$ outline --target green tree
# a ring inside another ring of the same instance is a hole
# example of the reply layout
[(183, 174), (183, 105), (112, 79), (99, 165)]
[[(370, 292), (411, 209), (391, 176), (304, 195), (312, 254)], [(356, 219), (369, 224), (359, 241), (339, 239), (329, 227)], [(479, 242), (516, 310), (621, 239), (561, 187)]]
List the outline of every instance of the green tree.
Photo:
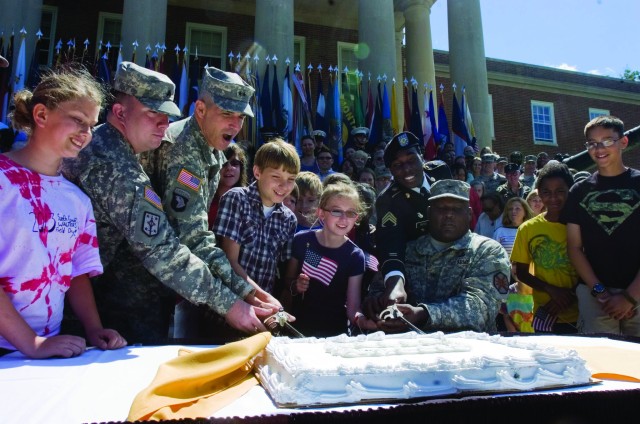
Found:
[(626, 80), (639, 81), (640, 81), (640, 71), (637, 70), (633, 71), (629, 69), (625, 69), (621, 77)]

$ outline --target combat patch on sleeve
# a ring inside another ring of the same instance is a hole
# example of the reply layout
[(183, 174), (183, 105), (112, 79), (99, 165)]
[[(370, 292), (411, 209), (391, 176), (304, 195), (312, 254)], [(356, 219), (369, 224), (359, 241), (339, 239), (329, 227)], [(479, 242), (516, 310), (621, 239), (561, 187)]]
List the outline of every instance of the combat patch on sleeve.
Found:
[(201, 184), (201, 179), (191, 173), (183, 168), (180, 172), (177, 178), (177, 182), (185, 186), (194, 191), (198, 192)]
[(149, 237), (154, 237), (159, 234), (159, 230), (160, 216), (151, 212), (145, 211), (143, 216), (142, 225), (141, 229), (143, 233)]
[(387, 212), (383, 217), (381, 221), (382, 223), (382, 227), (393, 227), (397, 226), (397, 217), (391, 212)]
[(145, 186), (144, 191), (144, 199), (156, 207), (161, 210), (163, 210), (162, 203), (160, 198), (151, 187), (147, 186)]
[(179, 188), (175, 188), (172, 194), (171, 207), (174, 211), (179, 212), (183, 212), (186, 208), (191, 196), (189, 192), (185, 190)]
[(509, 287), (509, 280), (508, 276), (501, 272), (499, 272), (494, 275), (493, 280), (493, 285), (499, 293), (504, 295), (508, 293)]

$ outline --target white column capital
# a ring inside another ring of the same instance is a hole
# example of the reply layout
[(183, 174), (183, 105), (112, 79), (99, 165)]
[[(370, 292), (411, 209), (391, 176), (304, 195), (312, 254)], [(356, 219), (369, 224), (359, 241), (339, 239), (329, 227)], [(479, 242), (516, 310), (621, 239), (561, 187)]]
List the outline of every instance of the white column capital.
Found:
[(416, 7), (425, 8), (429, 10), (437, 0), (395, 0), (394, 5), (396, 10), (398, 10), (406, 14), (411, 8)]

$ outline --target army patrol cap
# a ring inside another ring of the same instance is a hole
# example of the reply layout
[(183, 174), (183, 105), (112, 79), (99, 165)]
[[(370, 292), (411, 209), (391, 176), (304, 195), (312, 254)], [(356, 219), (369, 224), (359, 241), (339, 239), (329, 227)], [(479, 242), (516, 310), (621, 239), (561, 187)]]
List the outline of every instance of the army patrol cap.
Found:
[(361, 135), (368, 136), (369, 134), (369, 129), (366, 127), (356, 127), (351, 131), (351, 135), (355, 136), (356, 135)]
[(510, 163), (506, 165), (504, 169), (505, 174), (515, 172), (519, 172), (520, 170), (520, 166), (515, 163)]
[(447, 197), (469, 202), (469, 197), (470, 185), (467, 183), (462, 181), (450, 179), (436, 181), (431, 187), (429, 201)]
[(179, 108), (173, 101), (175, 90), (175, 85), (170, 78), (163, 74), (139, 66), (134, 63), (125, 61), (121, 63), (116, 73), (113, 85), (114, 90), (136, 97), (145, 106), (155, 111), (176, 117), (180, 117), (181, 113)]
[(499, 157), (497, 161), (498, 164), (504, 163), (505, 164), (509, 163), (508, 162), (507, 158), (505, 157)]
[(254, 118), (249, 102), (255, 90), (242, 79), (238, 74), (230, 72), (226, 72), (214, 67), (205, 67), (202, 80), (200, 87), (200, 95), (206, 93), (210, 96), (217, 106), (224, 110), (243, 114)]
[(530, 162), (536, 162), (537, 160), (536, 156), (534, 155), (527, 155), (526, 157), (525, 155), (524, 161), (525, 163)]
[(393, 137), (391, 141), (386, 146), (384, 150), (384, 162), (386, 167), (390, 168), (391, 164), (395, 159), (398, 152), (412, 148), (416, 148), (420, 153), (420, 141), (415, 135), (410, 132), (402, 132)]
[(492, 163), (496, 161), (496, 158), (494, 154), (490, 153), (485, 153), (487, 154), (482, 155), (482, 162), (488, 163)]
[(315, 130), (310, 134), (315, 137), (319, 137), (326, 138), (326, 133), (324, 131), (320, 130)]

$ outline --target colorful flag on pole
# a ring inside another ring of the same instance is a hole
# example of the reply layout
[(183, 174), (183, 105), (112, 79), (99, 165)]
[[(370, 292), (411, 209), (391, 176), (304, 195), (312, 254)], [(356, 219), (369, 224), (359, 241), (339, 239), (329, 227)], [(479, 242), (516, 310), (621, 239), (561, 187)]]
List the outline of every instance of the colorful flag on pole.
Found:
[(448, 122), (445, 110), (443, 93), (441, 89), (440, 93), (438, 105), (438, 123), (439, 143), (439, 147), (450, 140), (450, 136)]
[(424, 106), (425, 116), (423, 120), (424, 124), (423, 138), (424, 142), (424, 156), (426, 160), (432, 160), (436, 158), (437, 154), (437, 148), (435, 140), (435, 133), (437, 132), (432, 114), (433, 105), (432, 92), (425, 89), (424, 98)]
[[(409, 130), (420, 140), (422, 140), (423, 146), (424, 148), (424, 137), (422, 125), (422, 121), (418, 102), (418, 98), (417, 87), (412, 88), (411, 113), (411, 117)], [(423, 154), (426, 158), (426, 154), (423, 150)]]
[(387, 140), (391, 140), (394, 134), (392, 126), (392, 119), (391, 106), (389, 100), (387, 88), (385, 80), (383, 84), (382, 109), (382, 137), (379, 141)]
[(333, 102), (332, 109), (333, 107), (332, 119), (330, 123), (331, 138), (333, 141), (334, 145), (329, 147), (336, 151), (337, 155), (338, 163), (342, 163), (343, 159), (343, 150), (344, 146), (342, 128), (342, 113), (340, 105), (340, 97), (339, 88), (338, 73), (336, 73), (336, 79), (333, 84)]
[(189, 91), (188, 78), (189, 72), (187, 66), (187, 60), (188, 56), (184, 54), (182, 62), (181, 73), (179, 83), (179, 89), (178, 106), (183, 115), (188, 115), (188, 110)]
[(402, 126), (400, 122), (398, 114), (397, 105), (396, 81), (394, 80), (392, 85), (391, 104), (391, 120), (393, 133), (394, 135), (401, 132)]
[(270, 81), (269, 67), (269, 63), (267, 63), (262, 81), (262, 89), (261, 93), (260, 102), (262, 113), (262, 123), (264, 128), (273, 128), (274, 124), (271, 103), (271, 98), (269, 85)]
[(464, 148), (470, 143), (470, 138), (464, 123), (464, 115), (458, 103), (456, 94), (454, 89), (453, 93), (452, 120), (453, 139), (456, 156), (464, 156)]
[(409, 131), (411, 118), (410, 101), (407, 83), (405, 79), (405, 83), (403, 85), (403, 96), (404, 116), (404, 120), (403, 124), (402, 131)]
[(293, 102), (291, 89), (291, 85), (289, 65), (287, 65), (286, 70), (285, 76), (283, 82), (282, 107), (283, 127), (282, 134), (285, 140), (292, 140), (291, 135), (293, 123)]
[(26, 48), (25, 44), (26, 32), (23, 28), (20, 33), (21, 33), (21, 40), (18, 55), (14, 69), (13, 76), (13, 94), (25, 88), (26, 72)]
[(465, 89), (463, 85), (462, 92), (462, 104), (461, 108), (463, 112), (464, 116), (464, 122), (468, 133), (470, 138), (469, 144), (473, 147), (475, 152), (479, 152), (479, 147), (477, 143), (475, 127), (474, 127), (467, 99), (466, 98)]
[(284, 129), (284, 124), (281, 96), (279, 87), (277, 67), (276, 62), (273, 65), (273, 71), (272, 88), (271, 93), (272, 97), (271, 110), (273, 114), (274, 120), (274, 126), (281, 135)]
[(337, 262), (329, 258), (322, 256), (314, 251), (307, 249), (305, 253), (305, 257), (303, 262), (301, 272), (317, 280), (326, 286), (330, 285), (338, 267)]
[(327, 121), (325, 116), (326, 110), (326, 105), (324, 92), (323, 87), (323, 82), (321, 73), (321, 69), (318, 73), (318, 96), (316, 109), (315, 122), (315, 129), (320, 130), (327, 132)]

